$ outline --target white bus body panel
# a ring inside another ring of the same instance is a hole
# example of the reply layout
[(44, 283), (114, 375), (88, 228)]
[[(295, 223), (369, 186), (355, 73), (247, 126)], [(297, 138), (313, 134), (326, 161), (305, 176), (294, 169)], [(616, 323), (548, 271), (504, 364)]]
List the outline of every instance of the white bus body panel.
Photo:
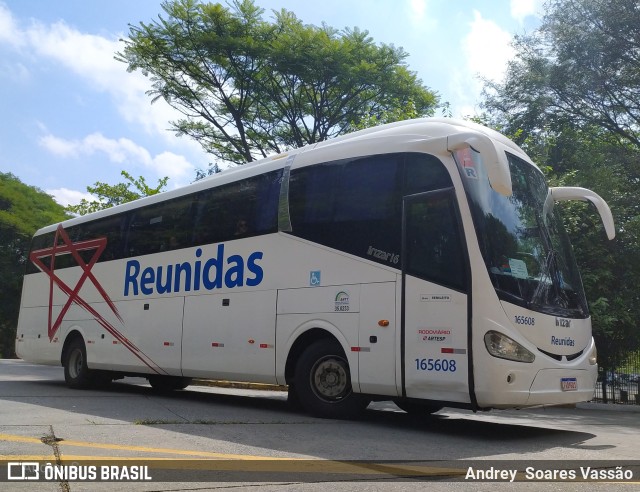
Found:
[(182, 347), (183, 375), (191, 377), (210, 377), (214, 374), (216, 378), (238, 381), (253, 381), (263, 383), (275, 383), (275, 337), (276, 331), (275, 320), (276, 290), (189, 296), (185, 300), (183, 343)]
[(20, 320), (15, 347), (17, 356), (27, 361), (40, 364), (56, 365), (60, 365), (60, 354), (62, 343), (58, 343), (57, 340), (53, 342), (49, 340), (47, 332), (48, 315), (47, 308), (34, 306), (21, 309), (20, 316)]
[(140, 299), (116, 302), (116, 306), (124, 319), (122, 332), (126, 337), (140, 352), (129, 350), (123, 347), (123, 343), (108, 333), (104, 337), (106, 344), (104, 358), (94, 362), (95, 368), (107, 368), (115, 363), (122, 371), (135, 371), (154, 374), (153, 367), (161, 368), (163, 373), (171, 375), (181, 375), (181, 350), (182, 318), (184, 306), (184, 297), (170, 297), (165, 298)]
[[(396, 305), (397, 286), (395, 282), (363, 284), (361, 288), (359, 335), (358, 346), (362, 349), (358, 352), (359, 364), (359, 386), (362, 393), (396, 396), (401, 395), (401, 383), (400, 374), (396, 372), (396, 361), (400, 361), (400, 327)], [(388, 325), (384, 327), (384, 321), (389, 321)]]
[(468, 338), (467, 295), (438, 285), (406, 275), (405, 323), (405, 367), (406, 397), (469, 403), (468, 372)]

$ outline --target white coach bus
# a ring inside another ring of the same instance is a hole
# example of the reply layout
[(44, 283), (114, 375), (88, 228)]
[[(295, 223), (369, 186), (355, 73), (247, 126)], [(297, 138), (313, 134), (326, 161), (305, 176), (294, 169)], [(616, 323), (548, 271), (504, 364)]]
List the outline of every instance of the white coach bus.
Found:
[(191, 185), (40, 229), (33, 239), (24, 283), (15, 352), (26, 361), (64, 366), (67, 385), (81, 389), (128, 375), (145, 376), (155, 389), (183, 389), (193, 377), (289, 385), (290, 396), (316, 416), (344, 418), (354, 416), (372, 400), (392, 400), (408, 412), (432, 412), (446, 406), (476, 410), (578, 402), (592, 398), (597, 374), (596, 349), (581, 279), (554, 202), (569, 199), (589, 200), (598, 209), (610, 240), (615, 234), (610, 208), (597, 194), (582, 188), (548, 188), (541, 172), (520, 148), (499, 133), (472, 123), (447, 119), (419, 119), (364, 130), (229, 170)]

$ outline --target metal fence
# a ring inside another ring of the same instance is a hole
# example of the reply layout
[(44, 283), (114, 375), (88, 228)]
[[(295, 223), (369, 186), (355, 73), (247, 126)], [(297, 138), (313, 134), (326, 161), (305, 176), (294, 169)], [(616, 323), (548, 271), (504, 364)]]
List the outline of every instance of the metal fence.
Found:
[(630, 354), (626, 361), (614, 369), (609, 369), (601, 367), (600, 370), (593, 401), (605, 403), (632, 405), (640, 405), (640, 351)]

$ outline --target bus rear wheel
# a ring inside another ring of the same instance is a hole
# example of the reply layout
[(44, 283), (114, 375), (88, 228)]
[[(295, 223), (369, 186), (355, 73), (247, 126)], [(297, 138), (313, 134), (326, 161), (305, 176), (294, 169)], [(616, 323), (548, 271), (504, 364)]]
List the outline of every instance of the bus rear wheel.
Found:
[(93, 383), (93, 372), (87, 367), (87, 361), (85, 344), (81, 338), (76, 338), (70, 342), (65, 352), (64, 361), (64, 370), (65, 382), (69, 388), (78, 389), (85, 389), (90, 387)]
[(190, 385), (192, 381), (192, 378), (175, 376), (163, 376), (158, 375), (154, 376), (150, 376), (147, 378), (153, 389), (159, 392), (167, 392), (184, 389)]
[(362, 412), (369, 402), (364, 396), (353, 392), (349, 366), (341, 346), (336, 341), (328, 340), (321, 340), (312, 344), (305, 350), (297, 361), (294, 378), (294, 383), (296, 394), (303, 408), (308, 412), (318, 417), (347, 419), (355, 417)]

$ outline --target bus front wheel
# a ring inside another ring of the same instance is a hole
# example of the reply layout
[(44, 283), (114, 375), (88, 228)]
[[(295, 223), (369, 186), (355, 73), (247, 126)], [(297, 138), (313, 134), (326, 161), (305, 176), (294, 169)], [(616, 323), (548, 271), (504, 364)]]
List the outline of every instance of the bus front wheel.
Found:
[(303, 408), (310, 413), (316, 416), (326, 418), (339, 418), (346, 419), (355, 417), (364, 410), (369, 402), (364, 396), (353, 392), (349, 366), (341, 346), (336, 341), (328, 340), (319, 340), (308, 347), (301, 355), (297, 362), (294, 377), (294, 383), (296, 394)]
[(65, 353), (64, 362), (64, 370), (65, 382), (69, 388), (78, 389), (85, 389), (91, 386), (93, 379), (93, 372), (89, 369), (87, 365), (86, 349), (82, 339), (76, 338), (70, 342)]

